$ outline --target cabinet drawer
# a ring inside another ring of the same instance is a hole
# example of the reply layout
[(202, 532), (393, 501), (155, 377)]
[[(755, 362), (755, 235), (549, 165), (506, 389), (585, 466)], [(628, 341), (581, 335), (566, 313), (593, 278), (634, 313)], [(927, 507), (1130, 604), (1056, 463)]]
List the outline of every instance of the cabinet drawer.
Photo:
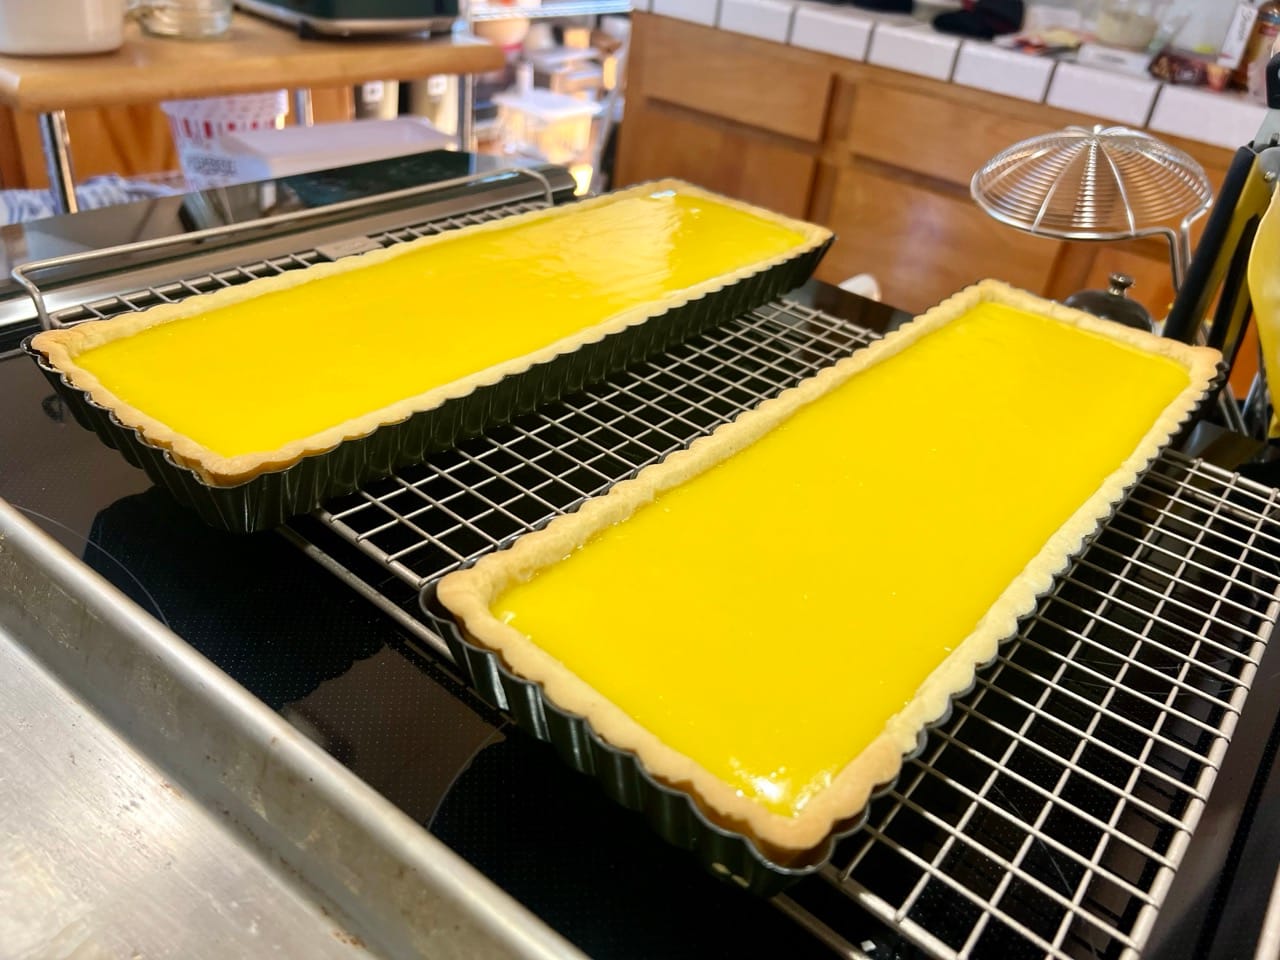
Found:
[(645, 96), (812, 143), (822, 140), (833, 78), (831, 72), (815, 64), (790, 49), (773, 43), (651, 15), (646, 17), (644, 45), (636, 51), (643, 59), (641, 66)]
[(831, 283), (865, 271), (877, 276), (886, 301), (916, 314), (977, 280), (993, 276), (1037, 293), (1042, 291), (1049, 277), (1059, 243), (1032, 237), (990, 219), (965, 197), (946, 195), (863, 170), (852, 169), (842, 172), (827, 224), (838, 236), (817, 274)]
[[(969, 106), (935, 93), (928, 95), (869, 81), (859, 88), (848, 139), (853, 154), (967, 187), (972, 177), (990, 158), (1013, 143), (1054, 130), (1054, 118), (1048, 115), (1042, 124), (1000, 114), (990, 107)], [(993, 102), (1001, 98), (991, 94)]]

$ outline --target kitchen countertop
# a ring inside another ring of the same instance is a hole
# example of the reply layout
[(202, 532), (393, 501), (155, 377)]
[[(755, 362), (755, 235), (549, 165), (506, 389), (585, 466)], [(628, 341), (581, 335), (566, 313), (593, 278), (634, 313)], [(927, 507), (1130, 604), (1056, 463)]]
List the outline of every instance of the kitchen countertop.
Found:
[(0, 695), (8, 707), (0, 721), (0, 806), (7, 822), (0, 847), (5, 876), (0, 888), (0, 939), (8, 956), (207, 958), (270, 954), (320, 958), (370, 958), (358, 939), (254, 855), (224, 822), (178, 787), (94, 713), (0, 626)]

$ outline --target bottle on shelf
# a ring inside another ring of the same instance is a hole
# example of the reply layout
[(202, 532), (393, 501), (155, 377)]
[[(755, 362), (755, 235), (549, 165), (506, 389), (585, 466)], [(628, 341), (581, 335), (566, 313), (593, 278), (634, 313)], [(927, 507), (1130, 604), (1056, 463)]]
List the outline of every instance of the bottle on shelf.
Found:
[(1266, 101), (1266, 85), (1265, 70), (1273, 51), (1273, 47), (1280, 36), (1280, 0), (1267, 0), (1258, 6), (1252, 34), (1237, 75), (1237, 85), (1244, 87), (1256, 99), (1262, 102)]

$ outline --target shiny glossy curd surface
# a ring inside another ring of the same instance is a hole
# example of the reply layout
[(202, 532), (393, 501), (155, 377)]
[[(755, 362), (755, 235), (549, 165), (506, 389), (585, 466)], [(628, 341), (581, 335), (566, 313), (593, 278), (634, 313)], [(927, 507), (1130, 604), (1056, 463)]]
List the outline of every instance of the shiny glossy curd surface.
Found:
[(79, 354), (76, 359), (120, 399), (223, 456), (268, 451), (548, 345), (628, 309), (659, 301), (701, 282), (774, 257), (801, 245), (804, 236), (786, 227), (709, 199), (665, 191), (645, 196), (636, 194), (529, 223), (449, 238), (397, 258), (154, 327)]
[(1160, 413), (1189, 382), (1187, 371), (1176, 363), (1007, 306), (985, 303), (890, 359), (868, 368), (740, 453), (660, 497), (565, 559), (499, 596), (491, 608), (664, 741), (774, 812), (793, 816), (876, 736), (1057, 530), (1129, 455)]

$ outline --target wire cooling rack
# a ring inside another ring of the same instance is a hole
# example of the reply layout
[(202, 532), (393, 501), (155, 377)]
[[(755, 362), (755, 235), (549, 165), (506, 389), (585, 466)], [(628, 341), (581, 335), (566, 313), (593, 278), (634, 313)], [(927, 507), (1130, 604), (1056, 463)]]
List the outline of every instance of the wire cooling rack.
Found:
[[(1140, 950), (1199, 817), (1276, 616), (1280, 514), (1273, 492), (1174, 453), (1166, 453), (1151, 470), (946, 721), (933, 731), (924, 754), (906, 766), (894, 790), (874, 801), (866, 828), (843, 842), (828, 869), (773, 901), (841, 954), (858, 957), (868, 929), (891, 930), (911, 948), (936, 957), (1130, 957)], [(339, 560), (315, 543), (309, 552), (444, 656), (448, 654), (431, 625), (417, 619), (417, 592), (428, 582), (556, 516), (876, 338), (872, 332), (792, 302), (771, 303), (590, 389), (334, 502), (294, 528), (294, 539), (321, 534), (346, 550)], [(308, 266), (326, 255), (312, 250), (135, 290), (56, 313), (60, 324), (98, 319)], [(384, 245), (542, 207), (531, 201), (491, 208), (370, 236)]]
[[(926, 751), (906, 767), (894, 790), (874, 803), (865, 831), (844, 844), (823, 877), (831, 891), (858, 903), (939, 957), (1131, 957), (1141, 950), (1206, 799), (1276, 616), (1280, 522), (1275, 493), (1173, 452), (1158, 461), (1095, 540), (1056, 585), (947, 722), (933, 732)], [(838, 943), (838, 931), (810, 922), (821, 935)], [(827, 917), (819, 907), (796, 913)], [(797, 891), (798, 902), (815, 891)]]
[[(935, 957), (1127, 957), (1139, 952), (1197, 821), (1275, 620), (1280, 514), (1273, 492), (1175, 453), (1165, 453), (1150, 471), (942, 725), (932, 732), (926, 751), (906, 767), (895, 789), (875, 801), (867, 827), (843, 843), (828, 869), (775, 902), (840, 953), (858, 957), (869, 916)], [(873, 333), (794, 302), (769, 304), (625, 373), (325, 506), (316, 517), (391, 577), (366, 576), (355, 586), (398, 615), (427, 645), (444, 652), (431, 624), (412, 620), (422, 585), (540, 525), (875, 338)]]
[(783, 302), (766, 305), (580, 394), (505, 426), (326, 505), (317, 516), (415, 589), (567, 511), (741, 413), (875, 338), (876, 334), (798, 304)]

